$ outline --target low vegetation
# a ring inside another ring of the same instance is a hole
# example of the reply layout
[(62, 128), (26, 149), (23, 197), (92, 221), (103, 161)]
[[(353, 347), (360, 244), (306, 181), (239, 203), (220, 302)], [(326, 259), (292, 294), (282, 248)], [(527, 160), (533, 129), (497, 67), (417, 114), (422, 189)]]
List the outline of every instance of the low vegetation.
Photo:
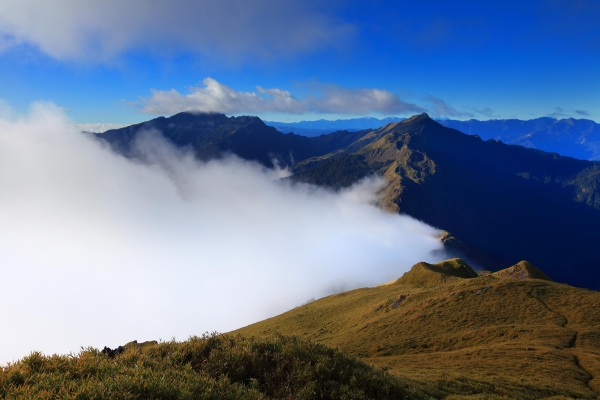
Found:
[(78, 399), (315, 399), (421, 399), (427, 397), (397, 378), (382, 370), (375, 368), (324, 345), (294, 337), (275, 335), (258, 338), (247, 338), (231, 335), (207, 335), (179, 343), (171, 342), (141, 346), (134, 343), (126, 345), (123, 352), (110, 356), (92, 348), (81, 351), (78, 355), (50, 356), (34, 353), (23, 359), (0, 370), (0, 398)]

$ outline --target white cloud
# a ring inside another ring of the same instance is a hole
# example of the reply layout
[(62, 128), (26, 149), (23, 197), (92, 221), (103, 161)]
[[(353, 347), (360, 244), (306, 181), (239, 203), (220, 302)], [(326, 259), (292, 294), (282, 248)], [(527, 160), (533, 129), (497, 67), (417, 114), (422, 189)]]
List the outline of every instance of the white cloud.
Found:
[(154, 115), (167, 114), (174, 114), (182, 111), (217, 112), (232, 114), (247, 113), (252, 114), (272, 112), (298, 114), (310, 113), (361, 114), (375, 112), (390, 114), (422, 112), (422, 108), (414, 104), (408, 103), (402, 100), (395, 94), (383, 89), (376, 89), (372, 88), (351, 90), (332, 85), (317, 85), (321, 95), (309, 95), (299, 99), (293, 96), (290, 92), (275, 88), (267, 90), (257, 85), (257, 92), (240, 92), (211, 78), (205, 78), (202, 82), (205, 87), (191, 87), (189, 94), (182, 94), (173, 89), (166, 91), (153, 90), (151, 97), (142, 99), (141, 109), (143, 113)]
[(488, 107), (485, 107), (480, 109), (478, 108), (473, 108), (473, 111), (486, 117), (490, 119), (497, 119), (502, 117), (498, 114), (492, 109)]
[(418, 260), (431, 259), (430, 251), (440, 249), (436, 230), (406, 216), (385, 213), (371, 204), (382, 182), (370, 179), (340, 194), (300, 185), (294, 186), (278, 180), (278, 173), (234, 157), (205, 163), (165, 143), (157, 132), (148, 132), (136, 144), (141, 160), (131, 161), (110, 151), (105, 145), (75, 128), (55, 106), (36, 105), (27, 117), (0, 117), (0, 253), (3, 289), (0, 293), (3, 345), (0, 349), (0, 364), (19, 358), (36, 349), (46, 353), (76, 351), (82, 346), (116, 346), (132, 340), (183, 338), (208, 331), (227, 331), (282, 312), (313, 297), (321, 297), (340, 285), (350, 288), (360, 285), (375, 285), (398, 277)]
[(90, 0), (84, 1), (56, 0), (5, 0), (0, 3), (0, 49), (24, 43), (39, 47), (42, 52), (58, 59), (72, 59), (89, 62), (108, 60), (127, 50), (138, 49), (148, 49), (160, 54), (176, 51), (192, 51), (206, 56), (240, 59), (284, 57), (300, 53), (338, 45), (351, 36), (354, 28), (327, 15), (328, 7), (319, 2), (310, 0), (292, 0), (283, 2), (275, 0), (258, 0), (250, 2), (241, 2), (233, 0), (177, 0), (173, 1), (117, 0)]
[(459, 111), (444, 100), (430, 95), (425, 98), (425, 100), (431, 103), (433, 107), (432, 110), (433, 115), (443, 117), (474, 117), (473, 113)]
[(80, 130), (80, 131), (98, 133), (102, 133), (112, 129), (118, 129), (127, 126), (127, 124), (103, 123), (85, 123), (81, 124), (75, 124), (76, 128)]

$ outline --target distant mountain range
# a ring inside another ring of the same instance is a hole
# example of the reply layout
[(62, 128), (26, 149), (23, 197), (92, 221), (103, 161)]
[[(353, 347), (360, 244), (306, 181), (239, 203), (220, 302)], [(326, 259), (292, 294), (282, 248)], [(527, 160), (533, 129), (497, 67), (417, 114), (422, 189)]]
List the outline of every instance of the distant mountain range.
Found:
[(168, 118), (161, 117), (150, 121), (98, 135), (124, 154), (129, 154), (131, 142), (140, 131), (156, 128), (169, 140), (179, 146), (191, 146), (200, 159), (209, 159), (231, 151), (243, 158), (257, 161), (271, 168), (275, 159), (280, 165), (291, 166), (294, 173), (291, 179), (329, 187), (335, 189), (345, 187), (370, 174), (379, 174), (389, 182), (381, 197), (381, 207), (392, 212), (405, 213), (448, 232), (443, 239), (449, 254), (463, 256), (480, 266), (495, 270), (525, 259), (540, 267), (554, 280), (582, 287), (600, 289), (600, 167), (600, 163), (574, 159), (519, 146), (511, 146), (495, 140), (485, 140), (445, 127), (424, 114), (378, 128), (353, 132), (340, 131), (317, 137), (308, 137), (282, 133), (266, 125), (258, 117), (229, 117), (219, 114), (201, 114), (181, 113)]
[[(600, 160), (600, 125), (591, 120), (570, 118), (558, 120), (550, 117), (544, 117), (530, 120), (507, 119), (482, 121), (474, 120), (463, 121), (447, 119), (435, 119), (440, 124), (460, 131), (467, 134), (480, 136), (484, 140), (492, 139), (501, 141), (507, 144), (514, 144), (549, 152), (555, 152), (562, 155), (580, 159), (595, 160)], [(398, 122), (405, 119), (392, 117), (383, 119), (371, 118), (361, 118), (331, 121), (326, 120), (310, 121), (304, 121), (293, 123), (265, 122), (284, 133), (291, 132), (307, 136), (317, 136), (337, 130), (347, 130), (351, 131), (380, 128), (391, 122)]]
[(329, 120), (303, 121), (291, 123), (276, 122), (270, 121), (265, 121), (265, 124), (272, 126), (284, 133), (293, 133), (309, 137), (321, 135), (341, 130), (354, 131), (378, 128), (393, 122), (400, 122), (406, 118), (391, 117), (380, 119), (369, 117), (365, 118), (359, 118), (340, 120)]
[(591, 120), (570, 118), (558, 120), (547, 117), (523, 121), (515, 119), (482, 121), (474, 120), (465, 121), (439, 120), (440, 124), (468, 134), (476, 134), (485, 140), (490, 139), (499, 140), (505, 143), (519, 145), (526, 147), (538, 149), (547, 152), (554, 152), (562, 155), (580, 159), (595, 160), (600, 160), (600, 125)]

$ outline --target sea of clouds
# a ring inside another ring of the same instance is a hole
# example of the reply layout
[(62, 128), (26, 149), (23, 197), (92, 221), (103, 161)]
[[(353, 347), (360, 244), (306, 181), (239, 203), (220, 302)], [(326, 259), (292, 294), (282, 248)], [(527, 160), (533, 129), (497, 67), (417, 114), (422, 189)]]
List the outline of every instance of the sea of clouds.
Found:
[(56, 105), (34, 104), (28, 115), (16, 115), (4, 106), (0, 113), (0, 269), (1, 273), (0, 310), (2, 318), (0, 364), (15, 360), (36, 349), (47, 354), (75, 352), (82, 347), (114, 347), (133, 340), (183, 339), (209, 331), (225, 332), (286, 311), (313, 297), (318, 298), (340, 290), (379, 284), (399, 277), (417, 261), (435, 259), (431, 252), (441, 249), (437, 230), (411, 218), (381, 211), (375, 204), (383, 182), (375, 178), (365, 180), (344, 191), (336, 193), (306, 185), (294, 185), (284, 178), (286, 171), (268, 169), (233, 156), (209, 162), (198, 162), (191, 152), (175, 148), (161, 137), (160, 132), (149, 131), (137, 138), (135, 160), (117, 154), (91, 134), (81, 133)]

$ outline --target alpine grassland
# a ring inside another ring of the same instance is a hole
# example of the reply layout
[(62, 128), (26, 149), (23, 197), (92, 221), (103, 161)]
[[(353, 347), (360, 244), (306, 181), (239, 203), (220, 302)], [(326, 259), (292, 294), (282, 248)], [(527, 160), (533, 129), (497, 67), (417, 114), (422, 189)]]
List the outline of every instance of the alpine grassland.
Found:
[(517, 399), (570, 398), (597, 399), (600, 393), (600, 293), (550, 281), (542, 271), (525, 261), (504, 270), (479, 276), (462, 260), (454, 259), (435, 264), (419, 263), (398, 280), (376, 287), (358, 289), (325, 297), (275, 317), (238, 330), (242, 335), (257, 336), (277, 332), (287, 335), (298, 335), (339, 349), (345, 354), (356, 356), (372, 365), (389, 368), (390, 373), (402, 379), (409, 379), (413, 385), (434, 398), (513, 398)]
[(129, 342), (121, 353), (109, 355), (93, 348), (84, 349), (79, 354), (46, 356), (36, 352), (0, 369), (0, 397), (8, 399), (230, 399), (423, 399), (430, 398), (412, 387), (409, 382), (393, 376), (384, 370), (373, 367), (353, 357), (314, 341), (292, 336), (273, 335), (248, 338), (239, 335), (214, 334), (191, 338), (187, 341), (140, 344)]

